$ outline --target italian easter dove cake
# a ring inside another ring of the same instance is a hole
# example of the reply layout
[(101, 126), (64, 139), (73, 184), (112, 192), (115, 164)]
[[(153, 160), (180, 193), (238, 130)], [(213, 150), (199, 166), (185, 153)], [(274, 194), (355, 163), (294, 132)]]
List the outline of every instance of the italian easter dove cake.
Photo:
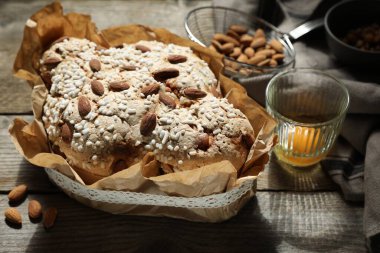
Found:
[(243, 166), (254, 140), (252, 126), (244, 114), (221, 96), (217, 80), (205, 61), (197, 57), (190, 48), (153, 41), (140, 41), (134, 44), (124, 44), (116, 48), (103, 48), (88, 40), (66, 37), (54, 42), (44, 54), (41, 60), (40, 74), (49, 91), (43, 109), (43, 123), (53, 149), (63, 155), (71, 166), (99, 176), (107, 176), (127, 168), (141, 161), (148, 152), (152, 152), (159, 163), (163, 173), (168, 173), (193, 169), (224, 160), (229, 160), (238, 171)]

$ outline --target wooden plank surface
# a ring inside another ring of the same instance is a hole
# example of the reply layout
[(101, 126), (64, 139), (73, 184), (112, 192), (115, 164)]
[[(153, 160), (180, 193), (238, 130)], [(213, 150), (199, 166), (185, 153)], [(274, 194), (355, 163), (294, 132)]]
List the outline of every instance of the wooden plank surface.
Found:
[[(13, 187), (19, 183), (27, 183), (32, 191), (44, 192), (49, 191), (56, 191), (52, 187), (42, 169), (28, 163), (16, 150), (12, 142), (7, 129), (15, 117), (22, 117), (13, 115), (0, 116), (0, 158), (3, 162), (0, 165), (0, 171), (2, 175), (0, 178), (0, 191), (8, 191)], [(274, 157), (273, 157), (265, 169), (260, 175), (258, 181), (258, 190), (278, 190), (301, 191), (307, 191), (336, 190), (336, 186), (320, 167), (310, 170), (297, 170), (280, 166)], [(25, 120), (29, 121), (33, 120), (33, 116), (22, 116)]]
[[(168, 218), (125, 216), (112, 215), (83, 206), (61, 194), (29, 195), (29, 199), (39, 199), (44, 206), (54, 206), (58, 208), (58, 218), (54, 228), (46, 232), (41, 223), (35, 224), (30, 222), (27, 213), (27, 200), (18, 207), (22, 214), (24, 221), (21, 229), (10, 228), (4, 222), (0, 222), (0, 241), (2, 246), (0, 252), (322, 252), (365, 252), (364, 241), (361, 235), (362, 227), (362, 208), (347, 205), (338, 193), (287, 193), (259, 192), (256, 197), (246, 205), (237, 216), (228, 221), (217, 224), (196, 223)], [(4, 195), (0, 203), (0, 209), (4, 210), (8, 205)]]

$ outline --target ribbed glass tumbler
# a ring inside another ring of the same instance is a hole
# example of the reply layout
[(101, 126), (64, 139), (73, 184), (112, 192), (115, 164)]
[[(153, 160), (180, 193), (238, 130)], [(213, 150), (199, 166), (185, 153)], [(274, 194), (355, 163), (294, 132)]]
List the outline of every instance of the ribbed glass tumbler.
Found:
[(268, 112), (278, 121), (278, 125), (276, 129), (278, 136), (278, 143), (274, 149), (275, 154), (279, 160), (296, 167), (305, 167), (318, 163), (321, 159), (325, 157), (339, 134), (349, 103), (349, 95), (345, 86), (333, 77), (321, 71), (310, 69), (294, 69), (277, 74), (272, 78), (267, 87), (266, 92), (266, 107)]

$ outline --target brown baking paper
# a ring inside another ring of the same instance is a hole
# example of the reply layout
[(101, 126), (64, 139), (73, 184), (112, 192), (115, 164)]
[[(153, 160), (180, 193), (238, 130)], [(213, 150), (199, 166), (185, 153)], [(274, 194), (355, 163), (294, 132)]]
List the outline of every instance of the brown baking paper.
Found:
[[(221, 74), (222, 66), (221, 56), (189, 40), (177, 36), (162, 28), (151, 28), (140, 25), (130, 25), (111, 28), (98, 32), (89, 15), (71, 13), (64, 16), (61, 4), (56, 2), (47, 6), (36, 13), (28, 20), (25, 26), (23, 40), (14, 64), (15, 76), (28, 81), (32, 88), (32, 105), (35, 118), (31, 124), (17, 117), (9, 129), (12, 139), (18, 151), (30, 162), (35, 165), (56, 170), (91, 189), (130, 191), (172, 196), (197, 197), (228, 191), (237, 187), (245, 180), (255, 181), (256, 177), (268, 161), (268, 153), (274, 144), (273, 129), (276, 123), (266, 112), (263, 108), (248, 96), (244, 88)], [(254, 129), (255, 141), (250, 151), (245, 165), (237, 172), (229, 161), (223, 161), (192, 170), (162, 175), (159, 174), (159, 162), (155, 160), (154, 155), (148, 153), (142, 161), (124, 170), (107, 177), (103, 178), (77, 168), (72, 168), (63, 157), (52, 152), (42, 122), (43, 105), (48, 92), (38, 73), (41, 55), (50, 45), (53, 41), (63, 36), (69, 36), (88, 39), (104, 47), (116, 46), (125, 43), (132, 43), (142, 40), (155, 40), (190, 47), (194, 53), (207, 62), (209, 66), (218, 79), (223, 93), (234, 106), (242, 111), (248, 118)], [(215, 222), (227, 219), (236, 214), (239, 209), (254, 195), (254, 188), (237, 201), (222, 208), (217, 208), (210, 210), (162, 207), (125, 205), (121, 206), (106, 205), (87, 200), (68, 192), (72, 196), (86, 204), (112, 213), (125, 214), (135, 214), (155, 216), (166, 216), (191, 220)]]

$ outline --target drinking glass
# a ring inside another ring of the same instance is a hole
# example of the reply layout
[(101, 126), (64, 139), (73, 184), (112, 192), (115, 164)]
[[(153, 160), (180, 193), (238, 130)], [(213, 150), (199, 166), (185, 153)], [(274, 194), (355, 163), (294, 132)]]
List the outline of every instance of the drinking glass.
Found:
[(327, 155), (339, 133), (349, 105), (349, 95), (347, 89), (342, 83), (332, 76), (318, 70), (310, 69), (294, 69), (277, 74), (271, 79), (266, 90), (266, 105), (267, 111), (279, 122), (275, 130), (278, 136), (278, 143), (274, 149), (275, 154), (279, 160), (296, 167), (306, 167), (317, 163)]

